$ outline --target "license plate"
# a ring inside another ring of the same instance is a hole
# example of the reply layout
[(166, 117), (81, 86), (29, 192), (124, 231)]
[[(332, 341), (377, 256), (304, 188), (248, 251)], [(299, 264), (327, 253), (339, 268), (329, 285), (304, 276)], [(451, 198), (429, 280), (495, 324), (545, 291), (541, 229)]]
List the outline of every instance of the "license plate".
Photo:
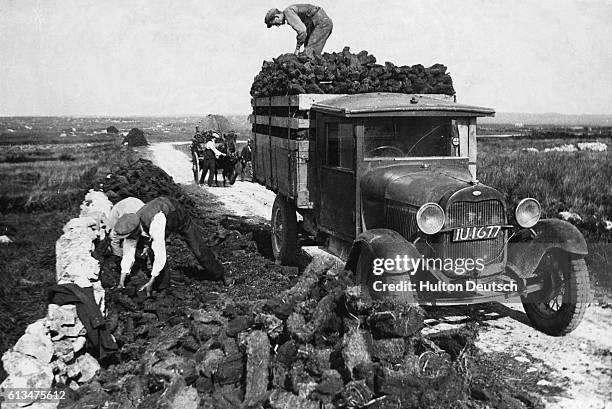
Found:
[(501, 230), (501, 226), (482, 226), (478, 227), (468, 227), (458, 228), (454, 230), (453, 235), (453, 241), (462, 241), (485, 240), (492, 239), (496, 238)]

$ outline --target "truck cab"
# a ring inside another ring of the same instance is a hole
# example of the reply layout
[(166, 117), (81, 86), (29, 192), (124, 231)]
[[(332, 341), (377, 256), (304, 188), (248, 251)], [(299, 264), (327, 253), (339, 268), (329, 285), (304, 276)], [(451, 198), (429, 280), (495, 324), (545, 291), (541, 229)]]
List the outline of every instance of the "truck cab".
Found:
[[(342, 258), (346, 258), (352, 243), (359, 234), (369, 229), (389, 227), (396, 215), (393, 210), (404, 204), (407, 211), (429, 201), (435, 193), (432, 182), (444, 174), (447, 183), (468, 185), (476, 180), (476, 116), (494, 115), (494, 110), (457, 104), (450, 97), (421, 95), (376, 93), (345, 96), (322, 101), (312, 106), (316, 125), (316, 152), (318, 187), (314, 201), (319, 204), (319, 228), (349, 244), (336, 244), (332, 250)], [(412, 236), (409, 226), (396, 226), (405, 235)]]
[(527, 313), (538, 329), (553, 335), (568, 333), (578, 325), (586, 307), (588, 295), (588, 274), (584, 260), (587, 245), (580, 232), (572, 225), (559, 220), (540, 220), (541, 210), (537, 199), (525, 198), (513, 209), (508, 209), (502, 193), (479, 182), (477, 178), (476, 121), (478, 117), (495, 115), (493, 109), (456, 103), (452, 96), (382, 93), (350, 95), (298, 96), (292, 109), (290, 97), (287, 112), (269, 98), (267, 111), (261, 108), (267, 101), (255, 101), (253, 114), (255, 148), (254, 178), (278, 194), (272, 210), (272, 246), (277, 260), (292, 264), (296, 255), (298, 230), (296, 212), (302, 216), (301, 229), (322, 242), (329, 251), (346, 261), (346, 269), (352, 271), (365, 296), (428, 304), (466, 304), (505, 300), (520, 296)]

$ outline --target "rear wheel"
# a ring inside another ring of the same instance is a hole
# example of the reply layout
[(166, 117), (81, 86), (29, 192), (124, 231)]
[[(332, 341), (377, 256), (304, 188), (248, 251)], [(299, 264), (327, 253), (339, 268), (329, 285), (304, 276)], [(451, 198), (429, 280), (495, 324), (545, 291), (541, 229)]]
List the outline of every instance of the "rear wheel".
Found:
[(196, 153), (192, 153), (192, 168), (194, 179), (195, 184), (199, 184), (200, 179), (201, 175), (201, 171), (199, 159)]
[(539, 274), (543, 279), (544, 288), (542, 290), (522, 298), (523, 305), (526, 313), (536, 329), (553, 336), (561, 336), (573, 331), (580, 323), (588, 304), (590, 288), (588, 271), (584, 258), (570, 254), (560, 250), (554, 250), (546, 253), (543, 257), (538, 267)]
[(271, 221), (272, 227), (272, 247), (274, 256), (281, 264), (288, 265), (295, 264), (296, 260), (297, 246), (297, 219), (295, 206), (287, 200), (281, 196), (277, 195), (273, 205)]

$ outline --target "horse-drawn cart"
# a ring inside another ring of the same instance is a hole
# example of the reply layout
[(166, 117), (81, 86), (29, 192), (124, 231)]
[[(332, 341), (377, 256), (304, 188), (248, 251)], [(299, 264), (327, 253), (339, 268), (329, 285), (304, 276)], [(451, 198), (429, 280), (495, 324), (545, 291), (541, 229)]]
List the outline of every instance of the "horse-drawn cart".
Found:
[(198, 134), (194, 137), (191, 145), (192, 169), (195, 184), (199, 184), (203, 176), (202, 173), (209, 169), (206, 156), (206, 142), (211, 139), (215, 142), (216, 149), (223, 154), (215, 159), (215, 163), (213, 168), (215, 184), (218, 185), (217, 174), (218, 169), (222, 170), (223, 180), (223, 186), (225, 186), (227, 180), (232, 186), (236, 179), (236, 173), (235, 168), (238, 158), (236, 153), (235, 142), (236, 137), (233, 134), (225, 135), (221, 138), (210, 131), (208, 131), (203, 134)]

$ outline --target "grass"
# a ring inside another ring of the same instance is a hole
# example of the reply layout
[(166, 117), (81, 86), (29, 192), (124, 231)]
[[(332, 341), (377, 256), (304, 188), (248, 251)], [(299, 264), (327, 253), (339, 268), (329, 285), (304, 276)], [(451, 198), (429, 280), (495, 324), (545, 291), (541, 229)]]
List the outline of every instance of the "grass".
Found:
[(506, 195), (507, 202), (514, 205), (522, 198), (529, 196), (540, 200), (546, 217), (556, 217), (560, 211), (569, 211), (577, 213), (583, 217), (593, 217), (600, 219), (612, 220), (612, 182), (609, 177), (612, 173), (612, 143), (608, 140), (601, 140), (608, 144), (608, 151), (602, 152), (579, 151), (575, 152), (531, 152), (521, 151), (526, 147), (533, 147), (539, 149), (560, 145), (569, 142), (565, 140), (531, 141), (513, 139), (497, 140), (479, 140), (478, 151), (478, 178), (483, 182), (496, 188)]
[(533, 147), (540, 150), (569, 143), (587, 142), (583, 139), (570, 140), (566, 139), (534, 140), (506, 138), (508, 139), (478, 139), (478, 180), (497, 189), (505, 195), (506, 201), (512, 209), (523, 197), (533, 197), (541, 203), (544, 217), (556, 218), (561, 210), (577, 213), (584, 221), (573, 223), (581, 230), (587, 241), (589, 252), (587, 259), (595, 298), (609, 300), (612, 295), (612, 231), (605, 229), (604, 220), (612, 221), (612, 215), (612, 141), (608, 139), (591, 139), (607, 144), (609, 150), (602, 152), (579, 151), (575, 152), (525, 152), (522, 148)]
[(117, 141), (111, 142), (103, 142), (64, 144), (24, 145), (13, 145), (4, 150), (0, 157), (0, 211), (5, 212), (43, 210), (62, 208), (74, 202), (79, 203), (82, 199), (82, 193), (92, 187), (94, 180), (111, 172), (113, 164), (124, 155), (124, 149)]

